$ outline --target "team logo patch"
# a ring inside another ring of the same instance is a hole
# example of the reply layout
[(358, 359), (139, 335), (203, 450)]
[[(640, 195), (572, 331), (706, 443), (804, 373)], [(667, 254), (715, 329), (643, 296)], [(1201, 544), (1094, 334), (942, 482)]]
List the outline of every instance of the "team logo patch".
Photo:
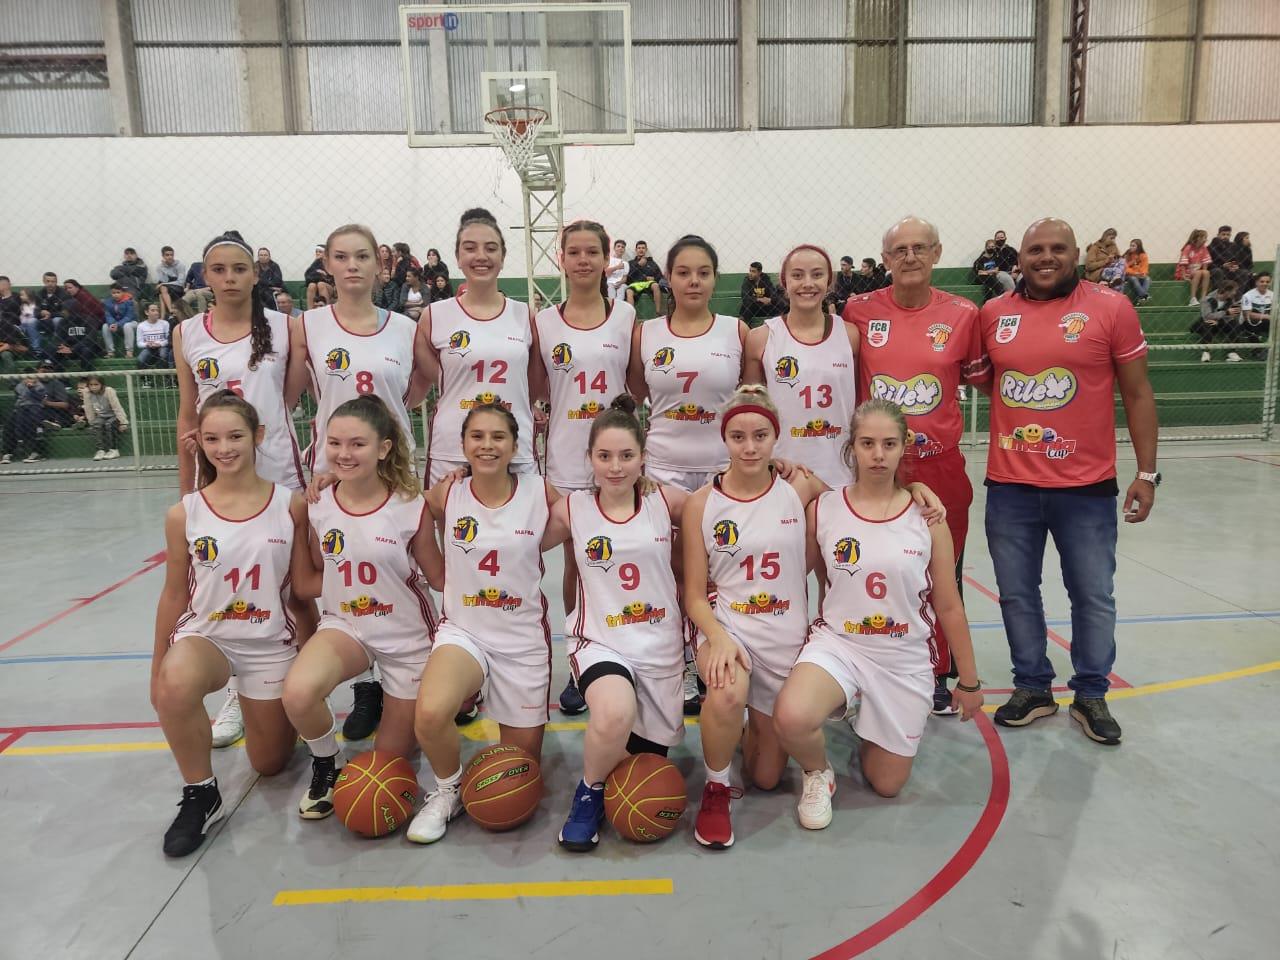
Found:
[(859, 569), (858, 564), (861, 557), (861, 550), (860, 543), (856, 538), (847, 536), (839, 539), (833, 549), (833, 569), (847, 573), (851, 576)]
[(327, 531), (320, 540), (322, 554), (326, 559), (330, 559), (337, 563), (345, 545), (345, 537), (341, 530), (335, 528)]
[(380, 602), (375, 598), (369, 595), (361, 595), (352, 600), (340, 602), (341, 612), (357, 617), (371, 616), (376, 617), (386, 617), (393, 613), (394, 605)]
[(779, 599), (776, 594), (771, 594), (766, 591), (762, 591), (752, 595), (744, 602), (731, 602), (729, 606), (733, 612), (749, 615), (756, 615), (771, 614), (777, 616), (784, 614), (790, 607), (790, 600)]
[(794, 387), (800, 373), (798, 361), (793, 356), (784, 356), (779, 359), (775, 365), (775, 378), (778, 382)]
[(603, 408), (601, 404), (597, 401), (592, 400), (582, 403), (579, 408), (566, 410), (566, 418), (569, 420), (593, 420), (602, 412)]
[(198, 564), (210, 569), (216, 569), (219, 550), (216, 538), (209, 536), (201, 536), (194, 539), (192, 550), (194, 558)]
[(461, 549), (464, 553), (468, 553), (472, 550), (479, 530), (478, 522), (474, 517), (468, 516), (458, 517), (453, 525), (451, 535), (453, 545)]
[(651, 360), (651, 366), (656, 371), (667, 372), (671, 372), (675, 357), (675, 352), (673, 347), (669, 346), (665, 346), (658, 349), (654, 354)]
[(611, 628), (635, 624), (658, 624), (667, 617), (667, 611), (665, 607), (654, 607), (651, 603), (640, 601), (635, 601), (625, 605), (621, 613), (605, 616), (606, 627)]
[(212, 357), (202, 357), (196, 362), (195, 369), (196, 375), (200, 381), (205, 382), (218, 381), (220, 374), (220, 366), (217, 359)]
[(507, 611), (514, 610), (522, 605), (522, 598), (501, 588), (489, 587), (480, 590), (473, 594), (463, 594), (463, 607), (478, 607), (496, 609)]
[(716, 411), (706, 410), (696, 403), (685, 403), (666, 411), (662, 417), (669, 420), (684, 422), (711, 423), (716, 419)]
[(608, 536), (593, 536), (587, 543), (585, 549), (586, 560), (589, 567), (599, 568), (607, 572), (614, 565), (612, 561), (613, 551), (611, 540)]
[(351, 359), (348, 349), (341, 347), (329, 350), (325, 358), (325, 365), (327, 374), (345, 380), (350, 374)]
[(870, 346), (877, 347), (881, 347), (887, 344), (890, 332), (891, 321), (886, 319), (869, 320), (867, 332), (867, 341)]
[(1078, 441), (1065, 439), (1059, 436), (1053, 428), (1033, 423), (1017, 427), (1009, 434), (1000, 434), (997, 440), (998, 446), (1002, 449), (1018, 453), (1040, 454), (1051, 460), (1064, 460), (1075, 452)]
[(1064, 316), (1058, 326), (1063, 329), (1064, 341), (1068, 343), (1074, 343), (1078, 341), (1089, 319), (1085, 313), (1073, 312)]
[(210, 622), (233, 621), (240, 621), (254, 623), (263, 623), (271, 618), (271, 611), (259, 608), (251, 602), (236, 598), (223, 609), (211, 613), (208, 618)]
[(490, 391), (486, 391), (478, 394), (473, 399), (463, 399), (459, 401), (459, 407), (463, 410), (469, 410), (477, 406), (484, 405), (496, 405), (501, 407), (506, 410), (511, 410), (511, 403), (504, 401), (501, 396)]
[(470, 352), (471, 339), (469, 334), (465, 329), (460, 329), (453, 332), (450, 337), (448, 343), (448, 353), (464, 357)]
[(791, 438), (836, 438), (844, 431), (842, 427), (832, 424), (824, 418), (814, 418), (801, 427), (793, 427), (790, 431)]
[(1000, 397), (1006, 407), (1028, 409), (1038, 411), (1052, 411), (1064, 407), (1072, 401), (1077, 391), (1077, 379), (1071, 371), (1062, 367), (1052, 367), (1035, 374), (1028, 374), (1015, 370), (1008, 370), (1002, 375), (1000, 385)]
[(573, 366), (573, 356), (571, 346), (567, 343), (562, 342), (555, 345), (551, 351), (551, 365), (554, 370), (568, 372)]
[(888, 400), (900, 406), (905, 414), (912, 416), (921, 416), (934, 410), (940, 403), (942, 391), (941, 384), (937, 377), (931, 374), (921, 374), (902, 381), (886, 374), (876, 374), (870, 381), (870, 393), (872, 398)]
[(737, 545), (739, 540), (739, 529), (737, 523), (732, 520), (724, 519), (716, 522), (713, 528), (714, 549), (718, 552), (725, 553), (731, 556), (735, 555), (740, 549)]
[(902, 637), (908, 633), (908, 625), (896, 622), (893, 618), (881, 613), (877, 613), (865, 617), (859, 622), (845, 620), (844, 632), (850, 634)]
[(907, 452), (912, 454), (918, 458), (923, 459), (936, 455), (941, 452), (943, 448), (941, 443), (928, 437), (925, 433), (908, 429), (906, 440)]
[(1021, 315), (998, 316), (994, 340), (998, 344), (1006, 344), (1012, 342), (1018, 333)]
[(935, 352), (942, 352), (945, 348), (951, 337), (954, 331), (953, 327), (944, 323), (934, 323), (927, 328), (926, 333)]

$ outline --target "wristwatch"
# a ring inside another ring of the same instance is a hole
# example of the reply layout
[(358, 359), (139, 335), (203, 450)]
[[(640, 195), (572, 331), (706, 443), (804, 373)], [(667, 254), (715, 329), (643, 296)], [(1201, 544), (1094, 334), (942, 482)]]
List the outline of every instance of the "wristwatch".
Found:
[(1146, 472), (1138, 471), (1136, 475), (1136, 479), (1147, 481), (1157, 487), (1162, 483), (1162, 476), (1160, 472)]

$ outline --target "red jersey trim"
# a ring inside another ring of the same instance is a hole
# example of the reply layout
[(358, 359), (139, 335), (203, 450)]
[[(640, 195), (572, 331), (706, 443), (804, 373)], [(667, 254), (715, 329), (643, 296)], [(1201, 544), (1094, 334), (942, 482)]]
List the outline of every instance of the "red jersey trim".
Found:
[(503, 315), (507, 311), (509, 300), (505, 294), (503, 296), (503, 305), (499, 312), (491, 317), (485, 318), (478, 317), (472, 314), (465, 306), (461, 298), (457, 297), (453, 298), (456, 302), (460, 310), (472, 321), (485, 323), (494, 321)]
[(841, 497), (846, 507), (853, 516), (862, 521), (868, 523), (881, 524), (890, 523), (904, 516), (910, 509), (913, 504), (913, 499), (909, 497), (907, 504), (897, 515), (880, 520), (876, 520), (863, 516), (857, 512), (848, 499), (848, 493), (849, 487), (846, 486), (841, 492)]
[(375, 507), (368, 511), (358, 513), (347, 509), (341, 502), (338, 497), (338, 491), (341, 481), (334, 484), (332, 491), (332, 497), (335, 504), (345, 515), (355, 518), (366, 517), (378, 513), (390, 500), (394, 493), (392, 489), (388, 489), (387, 494), (383, 501)]
[(222, 515), (211, 505), (203, 489), (197, 491), (208, 509), (217, 517), (221, 520), (232, 523), (246, 523), (255, 519), (265, 513), (273, 501), (276, 493), (276, 485), (272, 484), (271, 492), (265, 504), (255, 513), (249, 517), (239, 520)]
[(330, 309), (334, 321), (341, 330), (349, 335), (364, 338), (371, 338), (383, 332), (389, 324), (391, 311), (375, 307), (375, 312), (381, 321), (373, 332), (364, 334), (353, 331), (346, 327), (336, 313), (336, 307), (331, 304)]

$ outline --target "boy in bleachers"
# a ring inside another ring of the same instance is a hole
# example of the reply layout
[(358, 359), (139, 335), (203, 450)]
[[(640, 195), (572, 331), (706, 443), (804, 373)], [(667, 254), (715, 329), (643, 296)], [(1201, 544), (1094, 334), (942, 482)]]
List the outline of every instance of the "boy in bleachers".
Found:
[(114, 335), (119, 333), (124, 340), (125, 358), (133, 358), (137, 323), (136, 300), (120, 282), (112, 283), (109, 298), (102, 301), (105, 317), (102, 333), (106, 354), (109, 358), (115, 355)]
[[(1273, 293), (1270, 288), (1273, 275), (1267, 272), (1257, 273), (1254, 279), (1254, 287), (1245, 293), (1241, 301), (1242, 321), (1239, 335), (1241, 340), (1246, 342), (1265, 343), (1269, 340), (1270, 318), (1273, 301)], [(1256, 349), (1251, 352), (1251, 358), (1256, 360), (1264, 358), (1266, 352), (1262, 349)]]

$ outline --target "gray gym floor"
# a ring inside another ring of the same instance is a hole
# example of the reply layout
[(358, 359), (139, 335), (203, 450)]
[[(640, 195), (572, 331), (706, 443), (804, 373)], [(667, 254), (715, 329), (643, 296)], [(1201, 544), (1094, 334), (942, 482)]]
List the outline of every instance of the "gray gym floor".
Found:
[[(850, 733), (832, 724), (829, 739), (839, 778), (834, 824), (811, 834), (795, 823), (796, 770), (773, 795), (749, 792), (735, 811), (736, 846), (718, 854), (694, 843), (691, 816), (661, 845), (635, 847), (607, 831), (595, 855), (566, 855), (554, 843), (578, 773), (582, 724), (554, 714), (543, 766), (549, 792), (536, 819), (513, 833), (491, 836), (462, 818), (435, 847), (414, 847), (401, 836), (361, 841), (335, 822), (303, 823), (293, 805), (310, 774), (304, 749), (279, 778), (258, 779), (238, 746), (214, 754), (228, 815), (199, 854), (174, 863), (159, 848), (181, 786), (148, 702), (147, 682), (164, 510), (174, 499), (176, 479), (168, 474), (11, 478), (0, 483), (5, 614), (0, 632), (0, 958), (328, 957), (406, 953), (434, 957), (784, 957), (1237, 960), (1277, 956), (1280, 777), (1274, 712), (1280, 677), (1280, 447), (1258, 443), (1182, 443), (1162, 449), (1163, 486), (1151, 522), (1121, 528), (1117, 597), (1121, 620), (1113, 711), (1124, 726), (1125, 744), (1112, 750), (1087, 741), (1065, 712), (1019, 732), (932, 718), (911, 782), (896, 801), (876, 799), (849, 768)], [(991, 689), (1009, 686), (1008, 660), (982, 529), (982, 486), (973, 509), (965, 596), (983, 677)], [(1068, 605), (1050, 547), (1044, 593), (1054, 632), (1069, 640)], [(695, 724), (675, 756), (696, 802), (704, 780)], [(559, 627), (559, 554), (551, 554), (545, 586)], [(1050, 644), (1061, 684), (1070, 671), (1066, 650)], [(984, 453), (970, 454), (970, 473), (978, 484)], [(558, 642), (556, 692), (566, 668)], [(1122, 448), (1121, 476), (1134, 467)]]

